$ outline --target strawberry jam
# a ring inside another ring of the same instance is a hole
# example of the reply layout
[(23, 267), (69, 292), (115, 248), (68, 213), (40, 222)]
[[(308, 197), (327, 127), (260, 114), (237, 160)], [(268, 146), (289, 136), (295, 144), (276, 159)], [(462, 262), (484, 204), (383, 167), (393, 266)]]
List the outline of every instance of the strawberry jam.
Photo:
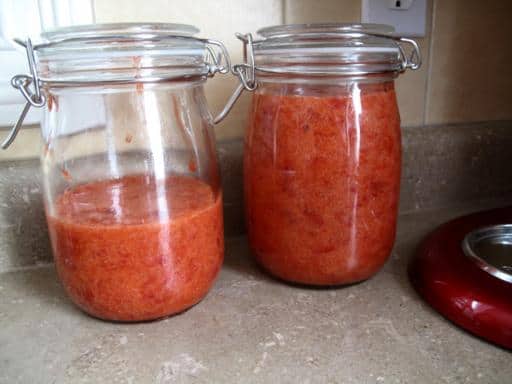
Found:
[(222, 263), (224, 250), (221, 194), (213, 191), (209, 185), (192, 177), (182, 176), (171, 176), (162, 181), (147, 176), (137, 175), (113, 180), (94, 182), (76, 186), (62, 193), (56, 202), (54, 215), (47, 215), (57, 269), (64, 286), (72, 300), (85, 311), (94, 316), (105, 319), (119, 321), (136, 321), (156, 319), (183, 311), (202, 299), (212, 285)]
[(288, 84), (262, 84), (253, 96), (252, 109), (245, 141), (244, 178), (246, 221), (251, 248), (258, 262), (270, 273), (286, 281), (316, 285), (338, 285), (361, 281), (375, 274), (388, 258), (394, 242), (399, 192), (401, 152), (399, 118), (393, 81), (372, 84), (352, 83), (344, 87), (319, 87)]

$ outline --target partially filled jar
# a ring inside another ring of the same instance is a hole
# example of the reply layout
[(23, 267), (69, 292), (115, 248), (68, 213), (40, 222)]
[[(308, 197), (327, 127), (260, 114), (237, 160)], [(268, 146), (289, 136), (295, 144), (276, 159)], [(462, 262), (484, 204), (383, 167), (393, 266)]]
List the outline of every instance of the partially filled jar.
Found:
[(354, 283), (368, 278), (377, 272), (389, 257), (395, 237), (400, 178), (401, 154), (400, 121), (394, 86), (395, 77), (407, 68), (419, 67), (419, 52), (415, 43), (412, 57), (407, 57), (398, 39), (393, 37), (391, 27), (375, 25), (313, 24), (270, 27), (259, 31), (260, 39), (253, 41), (244, 36), (247, 57), (254, 62), (254, 71), (250, 77), (251, 65), (246, 65), (241, 75), (254, 90), (245, 141), (244, 170), (244, 183), (246, 222), (251, 249), (260, 265), (274, 276), (291, 282), (315, 285), (336, 285)]
[(193, 37), (198, 30), (191, 26), (167, 24), (113, 24), (66, 28), (45, 34), (43, 43), (34, 46), (36, 68), (46, 102), (42, 132), (44, 147), (41, 154), (46, 212), (57, 271), (69, 296), (84, 311), (99, 318), (118, 321), (139, 321), (159, 318), (180, 312), (197, 303), (206, 295), (221, 267), (224, 251), (222, 201), (212, 122), (202, 89), (207, 78), (217, 72), (227, 72), (228, 67), (221, 66), (217, 49), (225, 50), (220, 43)]

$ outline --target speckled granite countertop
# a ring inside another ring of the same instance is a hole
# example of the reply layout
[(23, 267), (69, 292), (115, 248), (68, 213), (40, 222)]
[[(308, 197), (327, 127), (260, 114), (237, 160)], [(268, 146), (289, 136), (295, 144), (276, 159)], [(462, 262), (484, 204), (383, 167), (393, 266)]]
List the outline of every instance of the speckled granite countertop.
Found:
[(512, 354), (469, 335), (445, 320), (419, 299), (407, 280), (406, 265), (419, 239), (440, 222), (459, 214), (461, 210), (444, 210), (434, 212), (401, 216), (396, 246), (389, 261), (379, 274), (367, 282), (339, 289), (309, 289), (285, 285), (264, 275), (250, 259), (245, 237), (228, 239), (225, 265), (213, 289), (203, 302), (183, 314), (157, 322), (138, 324), (114, 324), (96, 320), (85, 315), (73, 306), (62, 291), (52, 266), (42, 266), (0, 274), (0, 383), (326, 383), (510, 383), (512, 375)]

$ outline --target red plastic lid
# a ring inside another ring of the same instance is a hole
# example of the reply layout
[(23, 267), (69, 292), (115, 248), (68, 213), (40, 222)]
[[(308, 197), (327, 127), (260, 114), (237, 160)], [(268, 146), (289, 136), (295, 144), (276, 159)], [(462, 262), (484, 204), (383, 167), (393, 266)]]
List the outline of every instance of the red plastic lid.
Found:
[(492, 210), (458, 218), (443, 225), (434, 231), (424, 240), (410, 266), (410, 278), (415, 288), (432, 307), (457, 325), (478, 336), (508, 349), (512, 349), (512, 283), (491, 274), (463, 251), (462, 244), (468, 234), (480, 228), (494, 225), (512, 223), (512, 206), (507, 208)]

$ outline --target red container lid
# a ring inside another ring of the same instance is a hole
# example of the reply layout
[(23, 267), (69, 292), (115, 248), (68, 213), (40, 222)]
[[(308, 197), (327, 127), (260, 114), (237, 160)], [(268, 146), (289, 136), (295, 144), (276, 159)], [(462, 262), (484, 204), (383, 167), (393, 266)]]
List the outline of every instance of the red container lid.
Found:
[[(512, 207), (508, 207), (474, 214), (453, 220), (443, 225), (430, 234), (422, 243), (410, 266), (409, 272), (412, 283), (421, 296), (435, 309), (457, 325), (482, 338), (506, 348), (512, 349), (512, 283), (510, 279), (509, 265), (503, 265), (503, 255), (494, 260), (487, 259), (486, 255), (493, 250), (500, 252), (511, 252), (512, 243), (507, 244), (507, 236), (497, 236), (496, 228), (501, 229), (508, 227), (501, 224), (512, 223)], [(512, 259), (512, 254), (508, 253), (508, 260)], [(487, 239), (487, 245), (481, 246), (486, 243), (481, 239)], [(490, 226), (500, 225), (491, 230)]]

